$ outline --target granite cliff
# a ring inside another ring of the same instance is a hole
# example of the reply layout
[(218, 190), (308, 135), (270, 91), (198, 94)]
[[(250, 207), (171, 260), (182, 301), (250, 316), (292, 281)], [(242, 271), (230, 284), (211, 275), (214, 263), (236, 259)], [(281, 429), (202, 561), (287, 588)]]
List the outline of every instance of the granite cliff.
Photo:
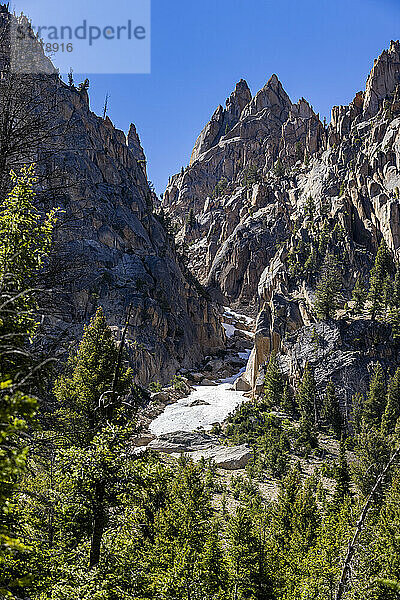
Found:
[[(27, 163), (36, 163), (38, 205), (44, 210), (54, 207), (60, 208), (52, 258), (42, 278), (46, 289), (52, 290), (42, 298), (44, 335), (42, 339), (48, 351), (59, 355), (68, 351), (69, 345), (81, 337), (83, 327), (100, 305), (118, 339), (131, 306), (127, 340), (127, 346), (137, 381), (144, 384), (154, 381), (169, 382), (179, 369), (193, 367), (208, 354), (223, 346), (225, 337), (218, 315), (206, 293), (186, 267), (176, 248), (166, 222), (155, 212), (156, 197), (147, 179), (146, 160), (135, 126), (131, 125), (128, 135), (115, 128), (110, 119), (97, 116), (89, 109), (88, 80), (77, 86), (71, 81), (65, 84), (44, 54), (39, 43), (34, 42), (31, 51), (36, 63), (43, 66), (40, 73), (15, 73), (10, 67), (10, 46), (5, 35), (2, 51), (3, 76), (0, 83), (0, 103), (2, 107), (0, 145), (2, 185), (6, 186), (9, 171)], [(11, 19), (21, 19), (29, 26), (25, 17), (15, 17), (2, 5), (1, 30), (7, 32)]]
[[(171, 178), (163, 199), (163, 209), (178, 226), (177, 242), (187, 247), (190, 267), (215, 299), (252, 314), (258, 314), (254, 349), (245, 375), (237, 384), (246, 389), (262, 384), (262, 368), (273, 349), (279, 353), (282, 370), (295, 382), (307, 361), (315, 368), (317, 381), (323, 389), (329, 379), (335, 380), (344, 404), (354, 391), (365, 391), (372, 363), (379, 359), (390, 367), (398, 362), (398, 348), (388, 328), (370, 320), (367, 313), (356, 318), (352, 313), (351, 293), (358, 275), (367, 281), (380, 242), (383, 238), (397, 263), (399, 258), (400, 234), (400, 43), (394, 40), (375, 62), (364, 91), (357, 93), (350, 105), (333, 107), (330, 125), (323, 122), (304, 98), (293, 104), (276, 76), (272, 76), (263, 89), (250, 99), (247, 84), (242, 80), (227, 102), (226, 109), (219, 107), (197, 140), (189, 166)], [(322, 259), (329, 252), (335, 253), (342, 267), (342, 306), (329, 323), (321, 323), (315, 314), (315, 293)]]

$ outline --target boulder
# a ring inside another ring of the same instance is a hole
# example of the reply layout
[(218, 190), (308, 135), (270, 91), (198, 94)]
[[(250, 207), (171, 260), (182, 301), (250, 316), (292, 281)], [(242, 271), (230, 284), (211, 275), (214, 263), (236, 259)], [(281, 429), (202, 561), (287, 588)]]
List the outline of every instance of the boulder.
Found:
[(247, 392), (251, 390), (251, 386), (243, 376), (240, 376), (236, 381), (234, 386), (236, 391), (238, 391)]
[(195, 451), (191, 454), (191, 458), (196, 461), (198, 461), (202, 458), (213, 461), (217, 467), (227, 470), (235, 470), (244, 469), (253, 455), (251, 448), (245, 445), (230, 447), (220, 445), (204, 450)]
[(196, 382), (194, 383), (199, 383), (204, 377), (205, 376), (201, 373), (191, 373), (189, 376), (189, 380)]
[(200, 399), (193, 401), (190, 405), (191, 407), (198, 406), (204, 406), (209, 405), (211, 404), (201, 399)]
[(138, 437), (133, 439), (133, 443), (136, 448), (148, 446), (148, 444), (152, 442), (155, 438), (155, 436), (149, 433), (149, 434)]
[(218, 438), (215, 436), (202, 432), (175, 432), (160, 436), (149, 443), (148, 448), (154, 450), (168, 454), (192, 452), (198, 450), (204, 450), (212, 447), (219, 443)]
[(208, 379), (203, 379), (203, 381), (201, 383), (202, 386), (216, 386), (216, 384), (215, 382)]

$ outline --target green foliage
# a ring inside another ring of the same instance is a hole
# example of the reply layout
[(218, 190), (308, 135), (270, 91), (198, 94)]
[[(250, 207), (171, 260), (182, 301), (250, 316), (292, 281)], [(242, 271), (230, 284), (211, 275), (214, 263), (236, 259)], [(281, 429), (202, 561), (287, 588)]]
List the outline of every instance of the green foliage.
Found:
[(279, 157), (274, 166), (274, 172), (275, 176), (279, 178), (283, 178), (285, 176), (286, 172), (285, 168), (281, 159)]
[(160, 392), (162, 391), (162, 387), (161, 383), (157, 381), (158, 382), (152, 382), (149, 384), (149, 388), (150, 392), (155, 393)]
[(341, 411), (339, 401), (336, 395), (333, 383), (330, 381), (327, 386), (322, 405), (322, 415), (326, 423), (333, 431), (337, 439), (341, 439), (343, 433), (344, 427), (343, 417)]
[(278, 407), (281, 405), (283, 396), (283, 378), (279, 368), (275, 351), (273, 351), (270, 356), (266, 370), (264, 382), (264, 398), (267, 407)]
[(389, 309), (389, 313), (388, 320), (392, 327), (392, 333), (394, 341), (398, 341), (400, 338), (400, 271), (397, 265), (395, 277), (393, 284), (393, 291), (392, 298), (388, 301)]
[(303, 374), (302, 380), (299, 387), (297, 395), (297, 403), (302, 417), (306, 418), (313, 422), (317, 423), (317, 395), (315, 379), (312, 369), (308, 363), (306, 363)]
[(292, 389), (288, 383), (286, 382), (284, 386), (281, 405), (281, 409), (289, 415), (289, 416), (294, 417), (296, 413), (296, 404), (294, 395)]
[(304, 208), (304, 217), (306, 221), (307, 231), (307, 236), (302, 235), (300, 239), (293, 238), (292, 246), (289, 250), (287, 259), (289, 272), (293, 278), (303, 278), (310, 283), (314, 284), (321, 272), (328, 255), (333, 255), (337, 258), (340, 257), (340, 263), (345, 264), (348, 259), (344, 243), (345, 235), (343, 227), (332, 219), (323, 216), (323, 222), (317, 222), (315, 218), (316, 211), (315, 204), (311, 197), (307, 199)]
[(254, 184), (258, 183), (260, 181), (260, 177), (258, 172), (258, 168), (254, 165), (249, 165), (244, 171), (242, 180), (242, 184), (248, 189), (252, 188)]
[(289, 455), (291, 448), (290, 442), (287, 434), (280, 426), (275, 423), (275, 426), (270, 426), (267, 431), (260, 440), (259, 445), (259, 451), (261, 451), (264, 461), (264, 466), (273, 477), (280, 478), (286, 473), (290, 462)]
[(251, 512), (240, 506), (229, 519), (227, 529), (229, 566), (229, 570), (232, 581), (232, 598), (243, 600), (247, 598), (271, 598), (271, 583), (268, 571), (267, 552), (267, 547), (265, 539), (265, 533), (268, 527), (265, 517), (260, 512), (257, 521)]
[(193, 208), (192, 207), (189, 211), (189, 213), (186, 219), (187, 224), (192, 228), (196, 225), (196, 220)]
[(355, 444), (356, 460), (353, 465), (353, 469), (355, 477), (355, 481), (363, 494), (365, 495), (369, 494), (378, 476), (382, 471), (388, 462), (391, 452), (391, 445), (389, 440), (386, 435), (376, 428), (369, 428), (364, 424), (360, 432), (355, 438)]
[(394, 433), (398, 424), (398, 421), (400, 417), (400, 367), (399, 367), (389, 382), (387, 396), (387, 401), (382, 420), (382, 430), (386, 435)]
[(381, 364), (377, 363), (374, 368), (373, 374), (370, 380), (369, 389), (364, 405), (363, 414), (363, 419), (368, 426), (380, 427), (387, 400), (385, 395), (387, 394), (385, 376)]
[(218, 182), (212, 192), (211, 197), (215, 199), (223, 195), (223, 194), (227, 188), (229, 183), (226, 177), (222, 177)]
[(184, 380), (183, 380), (182, 376), (178, 375), (174, 375), (171, 384), (175, 391), (182, 392), (186, 391), (187, 387)]
[(318, 448), (318, 437), (316, 429), (314, 423), (310, 417), (302, 416), (300, 420), (297, 438), (294, 447), (296, 453), (307, 458), (308, 458), (313, 449)]
[(24, 395), (13, 387), (11, 382), (0, 382), (0, 389), (0, 596), (9, 593), (10, 589), (23, 584), (27, 572), (21, 572), (14, 567), (17, 557), (28, 550), (25, 544), (15, 537), (16, 524), (15, 517), (15, 506), (16, 500), (14, 494), (16, 485), (19, 484), (26, 467), (28, 447), (21, 443), (20, 435), (27, 430), (27, 424), (32, 418), (36, 409), (36, 401)]
[(313, 222), (315, 217), (316, 208), (314, 200), (311, 195), (309, 196), (306, 201), (304, 205), (304, 215), (309, 221)]
[(370, 278), (370, 284), (368, 296), (368, 300), (370, 304), (370, 314), (373, 321), (377, 316), (381, 316), (386, 307), (384, 303), (384, 288), (387, 277), (391, 275), (393, 271), (393, 262), (389, 251), (384, 240), (382, 240), (376, 256), (374, 265), (371, 271)]
[(367, 291), (365, 283), (363, 278), (360, 274), (356, 280), (356, 282), (352, 292), (352, 300), (354, 303), (353, 307), (352, 312), (357, 315), (362, 314), (365, 306)]
[(341, 273), (337, 259), (332, 255), (330, 254), (325, 257), (320, 278), (316, 290), (316, 301), (315, 306), (318, 318), (325, 320), (332, 318), (335, 314), (339, 304), (339, 296), (341, 289), (342, 282), (341, 279)]
[(118, 419), (118, 415), (121, 408), (123, 398), (133, 385), (133, 374), (131, 369), (123, 371), (118, 378), (116, 389), (114, 389), (114, 381), (118, 356), (118, 350), (111, 331), (106, 322), (102, 309), (99, 308), (89, 325), (85, 327), (82, 340), (76, 353), (72, 354), (67, 365), (67, 374), (61, 376), (56, 382), (54, 389), (54, 394), (58, 403), (58, 419), (63, 432), (67, 437), (69, 442), (83, 447), (96, 436), (108, 420)]
[(350, 485), (351, 479), (350, 472), (346, 456), (344, 441), (340, 443), (340, 454), (338, 464), (336, 465), (335, 474), (336, 485), (333, 499), (333, 503), (337, 505), (343, 503), (350, 495)]
[(205, 488), (199, 468), (190, 463), (182, 465), (179, 475), (174, 481), (164, 510), (156, 517), (154, 542), (150, 555), (149, 574), (151, 578), (149, 583), (155, 597), (178, 598), (190, 597), (197, 594), (201, 585), (201, 574), (204, 563), (202, 559), (202, 553), (208, 537), (210, 519), (212, 514), (209, 494)]
[(26, 559), (31, 545), (22, 539), (22, 532), (26, 530), (26, 524), (19, 518), (16, 491), (25, 472), (29, 448), (28, 443), (28, 429), (37, 408), (37, 401), (25, 392), (32, 384), (33, 371), (40, 372), (30, 355), (28, 345), (37, 328), (35, 313), (37, 306), (37, 294), (33, 287), (39, 271), (48, 255), (55, 218), (54, 210), (43, 218), (34, 206), (34, 183), (33, 166), (22, 169), (19, 176), (12, 173), (13, 190), (0, 206), (0, 405), (0, 596), (12, 598), (12, 592), (24, 585), (29, 580), (30, 572)]
[(297, 142), (295, 146), (295, 158), (296, 162), (299, 161), (303, 162), (304, 158), (304, 150), (301, 143), (299, 142)]
[(52, 211), (43, 217), (34, 205), (34, 185), (36, 181), (33, 166), (24, 168), (18, 176), (12, 172), (13, 189), (0, 207), (0, 299), (3, 307), (0, 320), (0, 336), (3, 349), (0, 361), (0, 369), (4, 375), (13, 377), (21, 362), (21, 349), (35, 333), (38, 324), (33, 312), (37, 307), (37, 294), (34, 289), (37, 276), (49, 253), (52, 233), (56, 218), (56, 211)]

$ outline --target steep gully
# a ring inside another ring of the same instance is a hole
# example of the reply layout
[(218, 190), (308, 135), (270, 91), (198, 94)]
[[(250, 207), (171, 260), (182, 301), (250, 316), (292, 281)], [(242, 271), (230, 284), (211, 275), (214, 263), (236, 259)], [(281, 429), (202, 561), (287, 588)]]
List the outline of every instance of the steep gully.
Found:
[[(228, 307), (224, 307), (223, 324), (228, 341), (227, 346), (231, 351), (226, 360), (214, 360), (208, 364), (216, 370), (212, 374), (207, 370), (203, 373), (192, 374), (188, 373), (186, 377), (188, 381), (200, 380), (198, 385), (194, 385), (189, 395), (166, 407), (151, 423), (149, 427), (150, 433), (158, 438), (167, 434), (182, 432), (209, 431), (215, 424), (222, 424), (229, 414), (247, 399), (243, 392), (234, 389), (233, 385), (245, 371), (250, 355), (254, 337), (253, 331), (255, 322), (251, 317), (233, 311)], [(239, 371), (235, 371), (233, 375), (225, 376), (230, 371), (241, 366)]]

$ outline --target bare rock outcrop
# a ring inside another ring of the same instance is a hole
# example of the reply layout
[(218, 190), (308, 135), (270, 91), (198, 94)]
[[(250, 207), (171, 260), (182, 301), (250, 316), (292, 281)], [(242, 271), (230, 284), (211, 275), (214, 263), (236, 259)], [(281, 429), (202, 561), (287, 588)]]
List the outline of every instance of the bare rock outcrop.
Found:
[[(72, 81), (67, 86), (56, 72), (18, 78), (2, 73), (2, 89), (8, 89), (10, 94), (0, 94), (8, 103), (5, 112), (19, 109), (12, 102), (28, 96), (26, 113), (13, 118), (12, 112), (8, 124), (14, 146), (21, 149), (23, 156), (11, 156), (13, 168), (19, 161), (36, 163), (37, 177), (37, 203), (41, 209), (60, 208), (51, 260), (42, 277), (45, 288), (52, 290), (42, 301), (45, 313), (43, 342), (48, 352), (68, 352), (71, 344), (81, 337), (83, 328), (99, 306), (103, 307), (107, 319), (118, 340), (131, 306), (127, 338), (127, 347), (137, 382), (146, 384), (153, 380), (167, 383), (180, 368), (191, 368), (216, 349), (223, 347), (225, 338), (218, 314), (204, 291), (186, 267), (165, 227), (163, 219), (156, 211), (156, 198), (147, 181), (145, 157), (135, 126), (131, 126), (128, 137), (114, 126), (109, 118), (98, 117), (89, 109), (88, 82), (76, 88)], [(3, 170), (8, 171), (8, 156), (4, 154)], [(29, 93), (41, 101), (29, 104)], [(38, 43), (35, 50), (43, 57), (42, 46)], [(19, 131), (12, 128), (15, 120), (19, 125)], [(35, 123), (36, 128), (30, 131), (29, 122)], [(17, 18), (7, 13), (9, 19)]]
[(190, 163), (191, 165), (205, 152), (217, 144), (223, 136), (227, 134), (234, 126), (238, 122), (244, 108), (251, 101), (251, 93), (246, 82), (242, 79), (236, 85), (235, 89), (226, 101), (226, 110), (220, 105), (214, 113), (210, 121), (205, 127), (199, 136), (192, 152)]
[(363, 113), (364, 118), (370, 118), (376, 115), (384, 100), (388, 99), (400, 83), (400, 45), (399, 41), (391, 41), (389, 49), (384, 51), (375, 62), (367, 82), (366, 89)]
[[(246, 372), (236, 383), (242, 390), (253, 388), (273, 349), (280, 354), (288, 376), (294, 380), (304, 367), (301, 348), (303, 342), (308, 360), (313, 361), (312, 347), (319, 338), (332, 355), (318, 376), (322, 387), (328, 375), (337, 380), (339, 371), (349, 380), (349, 390), (356, 390), (358, 376), (367, 381), (370, 363), (377, 360), (397, 361), (396, 345), (386, 330), (374, 333), (384, 342), (374, 345), (372, 338), (373, 325), (367, 318), (362, 322), (353, 318), (346, 304), (334, 321), (336, 325), (321, 332), (315, 309), (315, 293), (323, 258), (328, 252), (334, 252), (342, 266), (342, 295), (348, 303), (357, 275), (367, 279), (380, 239), (384, 239), (396, 260), (400, 257), (400, 45), (393, 41), (376, 61), (363, 91), (357, 93), (350, 105), (333, 107), (331, 123), (327, 127), (304, 98), (293, 105), (275, 74), (244, 108), (236, 125), (181, 174), (172, 179), (164, 197), (164, 208), (178, 226), (183, 214), (192, 208), (196, 216), (196, 228), (190, 230), (191, 250), (188, 264), (215, 297), (252, 314), (258, 312), (254, 346)], [(371, 342), (372, 353), (364, 358), (359, 348), (358, 333)], [(343, 402), (344, 386), (337, 381)], [(180, 233), (182, 241), (189, 234), (185, 231)]]

